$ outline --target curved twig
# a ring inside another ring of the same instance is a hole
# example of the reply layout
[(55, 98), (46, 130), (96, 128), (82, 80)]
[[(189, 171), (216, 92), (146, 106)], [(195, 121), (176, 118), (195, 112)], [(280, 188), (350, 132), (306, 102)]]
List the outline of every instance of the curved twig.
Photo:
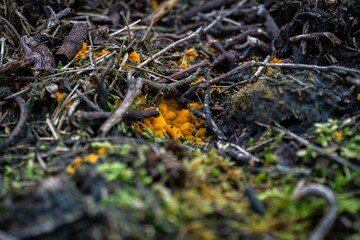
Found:
[(126, 94), (122, 103), (112, 114), (105, 122), (101, 125), (100, 130), (102, 133), (103, 138), (111, 128), (121, 121), (131, 105), (138, 95), (140, 95), (143, 84), (143, 80), (140, 78), (135, 78), (133, 75), (133, 70), (129, 72), (127, 77), (128, 81), (128, 89)]
[(296, 186), (292, 196), (293, 196), (293, 199), (297, 200), (303, 197), (308, 195), (312, 195), (325, 198), (329, 205), (329, 209), (325, 216), (321, 219), (319, 223), (316, 227), (312, 232), (308, 240), (320, 240), (324, 239), (327, 233), (328, 233), (336, 219), (338, 207), (335, 196), (332, 190), (328, 187), (321, 184), (309, 184), (305, 185), (302, 179)]
[(26, 121), (28, 116), (28, 110), (26, 106), (25, 100), (20, 96), (16, 96), (15, 99), (20, 109), (20, 116), (16, 126), (13, 130), (8, 139), (6, 140), (1, 144), (0, 145), (0, 152), (2, 152), (7, 148), (11, 146), (16, 143), (16, 138), (20, 133), (20, 132)]

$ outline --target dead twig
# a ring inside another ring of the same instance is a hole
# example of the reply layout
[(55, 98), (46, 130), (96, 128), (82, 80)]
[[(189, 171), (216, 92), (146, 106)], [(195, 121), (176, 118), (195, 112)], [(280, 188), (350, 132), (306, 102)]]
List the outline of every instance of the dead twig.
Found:
[(49, 19), (48, 19), (41, 25), (35, 30), (36, 34), (37, 35), (33, 36), (33, 40), (39, 43), (43, 43), (49, 40), (51, 36), (50, 35), (51, 31), (53, 36), (56, 34), (60, 24), (60, 20), (70, 14), (71, 10), (70, 8), (66, 8), (57, 13), (55, 13), (51, 7), (47, 5), (47, 9), (50, 11), (51, 15)]
[(71, 31), (65, 39), (61, 46), (56, 53), (55, 56), (64, 63), (69, 61), (73, 59), (78, 51), (81, 49), (83, 43), (87, 33), (87, 26), (81, 23), (75, 23), (72, 27)]
[(131, 70), (128, 74), (127, 81), (128, 79), (128, 89), (126, 94), (122, 103), (106, 121), (101, 125), (100, 130), (102, 133), (102, 137), (104, 137), (111, 128), (121, 121), (128, 109), (131, 105), (135, 99), (140, 93), (143, 85), (143, 80), (140, 78), (135, 79), (133, 75), (133, 70)]
[(17, 96), (16, 95), (15, 100), (18, 105), (20, 109), (20, 116), (18, 121), (15, 127), (11, 133), (8, 139), (7, 139), (2, 143), (0, 145), (0, 152), (4, 152), (5, 149), (15, 144), (17, 136), (19, 135), (26, 122), (28, 115), (28, 109), (26, 105), (25, 101), (21, 96)]
[(262, 29), (258, 28), (251, 28), (237, 35), (226, 40), (226, 42), (225, 47), (229, 48), (239, 43), (246, 41), (248, 36), (258, 37), (263, 36), (266, 34)]
[(147, 24), (154, 24), (158, 22), (163, 16), (167, 14), (178, 4), (179, 0), (167, 0), (163, 2), (160, 5), (153, 13), (146, 17), (143, 21)]
[(220, 8), (220, 7), (229, 5), (234, 3), (238, 1), (234, 0), (211, 0), (213, 1), (206, 2), (206, 3), (199, 6), (194, 7), (190, 9), (184, 14), (180, 20), (182, 21), (180, 22), (186, 23), (190, 21), (192, 17), (196, 16), (196, 14), (201, 12), (202, 13), (209, 12), (212, 10)]
[(46, 119), (46, 123), (48, 126), (52, 134), (55, 141), (59, 140), (59, 138), (60, 138), (58, 133), (57, 133), (56, 129), (53, 124), (49, 118), (48, 116)]
[[(205, 121), (208, 127), (219, 140), (225, 140), (226, 138), (224, 134), (221, 131), (213, 120), (212, 118), (212, 114), (210, 108), (210, 100), (211, 102), (210, 95), (210, 87), (209, 87), (205, 89), (204, 100), (204, 109), (203, 111), (205, 115)], [(210, 77), (210, 71), (207, 67), (207, 69), (205, 69), (205, 77), (206, 81), (209, 81)]]
[[(123, 117), (129, 120), (139, 121), (149, 117), (158, 117), (160, 114), (158, 108), (150, 108), (152, 109), (138, 110), (128, 110)], [(110, 112), (93, 112), (79, 111), (75, 114), (78, 118), (82, 118), (87, 120), (106, 119), (110, 117), (112, 113)]]
[(341, 74), (347, 74), (349, 73), (356, 74), (360, 75), (360, 70), (354, 68), (350, 68), (339, 66), (332, 65), (328, 66), (322, 66), (306, 64), (286, 63), (276, 63), (256, 62), (255, 60), (242, 64), (230, 71), (207, 82), (202, 81), (197, 84), (202, 89), (206, 88), (208, 86), (213, 85), (222, 81), (249, 68), (261, 66), (268, 67), (276, 67), (294, 69), (305, 69), (309, 70), (328, 71), (332, 71)]
[(99, 107), (94, 103), (86, 96), (85, 97), (85, 93), (84, 95), (80, 90), (77, 89), (75, 90), (77, 95), (86, 103), (93, 109), (96, 111), (102, 112), (101, 111), (103, 110)]
[(108, 36), (113, 37), (125, 31), (134, 26), (140, 22), (141, 22), (141, 19), (138, 20), (131, 24), (117, 31), (114, 31), (116, 32), (110, 34), (110, 35)]
[[(134, 70), (131, 70), (128, 74), (127, 78), (128, 82), (128, 90), (122, 103), (120, 107), (116, 109), (114, 113), (101, 125), (100, 130), (102, 133), (103, 138), (108, 131), (124, 117), (124, 115), (135, 99), (140, 93), (144, 82), (143, 79), (139, 78), (135, 79), (134, 75)], [(146, 65), (157, 58), (159, 56), (181, 43), (186, 41), (197, 36), (201, 32), (202, 28), (200, 28), (188, 36), (173, 43), (169, 45), (138, 65), (137, 67), (140, 68)]]
[(145, 85), (149, 87), (150, 88), (161, 91), (164, 93), (178, 93), (178, 91), (177, 89), (190, 83), (195, 81), (202, 70), (201, 68), (198, 68), (197, 71), (188, 77), (182, 80), (177, 81), (169, 84), (159, 83), (150, 80), (144, 79), (143, 80)]
[(0, 70), (3, 66), (3, 61), (5, 50), (5, 43), (6, 39), (3, 37), (1, 37), (0, 40)]
[(138, 65), (137, 67), (140, 68), (146, 65), (157, 58), (158, 57), (166, 52), (172, 48), (173, 48), (181, 43), (182, 43), (191, 39), (199, 35), (202, 30), (202, 27), (199, 28), (191, 34), (186, 37), (179, 40), (170, 44), (166, 47), (153, 55), (143, 62)]
[(16, 29), (14, 27), (8, 20), (1, 16), (0, 17), (0, 25), (3, 24), (8, 28), (10, 34), (10, 38), (11, 37), (14, 44), (18, 43), (19, 39), (20, 41), (20, 36)]
[(114, 64), (114, 58), (111, 58), (107, 65), (105, 69), (102, 73), (100, 77), (95, 73), (91, 73), (90, 76), (92, 78), (97, 81), (97, 90), (100, 108), (104, 111), (108, 110), (107, 109), (107, 103), (108, 95), (107, 97), (108, 92), (106, 88), (105, 81), (106, 76), (109, 72), (111, 68)]
[[(265, 68), (266, 67), (262, 66), (260, 67), (259, 67), (257, 71), (255, 73), (250, 79), (249, 82), (251, 82), (256, 81), (264, 70)], [(264, 62), (265, 63), (269, 63), (271, 58), (269, 54), (265, 59)]]
[(170, 75), (171, 76), (167, 76), (167, 78), (164, 78), (157, 81), (159, 83), (164, 83), (168, 81), (168, 79), (171, 79), (176, 80), (186, 78), (190, 75), (195, 72), (199, 69), (203, 69), (211, 67), (208, 61), (204, 61), (206, 62), (203, 62), (192, 65), (189, 67), (185, 69)]
[(269, 39), (272, 40), (278, 36), (280, 32), (280, 29), (271, 15), (264, 5), (260, 4), (258, 7), (258, 11), (256, 15), (265, 17), (266, 20), (264, 24), (265, 25), (267, 34)]
[(222, 150), (230, 157), (234, 159), (240, 164), (245, 164), (253, 166), (257, 163), (261, 163), (260, 159), (250, 153), (243, 148), (235, 144), (222, 141), (216, 141), (215, 144), (218, 149)]
[(338, 38), (333, 33), (329, 32), (312, 32), (314, 33), (302, 34), (288, 38), (292, 42), (294, 42), (306, 40), (315, 40), (319, 38), (325, 38), (329, 40), (333, 46), (336, 46), (341, 45), (342, 41)]
[(328, 187), (321, 184), (313, 184), (315, 183), (305, 185), (304, 180), (300, 180), (296, 186), (292, 195), (293, 199), (297, 200), (304, 197), (308, 195), (312, 195), (324, 198), (328, 202), (329, 206), (327, 212), (313, 231), (310, 235), (309, 240), (321, 240), (325, 238), (327, 233), (328, 233), (336, 220), (338, 207), (336, 200), (335, 195), (332, 190)]

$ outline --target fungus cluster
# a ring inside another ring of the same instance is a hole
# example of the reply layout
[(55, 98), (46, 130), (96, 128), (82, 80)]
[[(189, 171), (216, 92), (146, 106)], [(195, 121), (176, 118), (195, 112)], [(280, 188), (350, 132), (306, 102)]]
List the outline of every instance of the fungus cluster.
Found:
[(133, 62), (137, 63), (140, 63), (141, 59), (140, 60), (140, 55), (136, 52), (134, 51), (129, 54), (129, 60), (130, 58)]
[(85, 163), (89, 163), (93, 164), (97, 162), (101, 156), (105, 155), (108, 149), (109, 148), (104, 147), (100, 147), (97, 152), (88, 154), (85, 156), (84, 157), (80, 156), (75, 157), (75, 159), (67, 166), (66, 171), (67, 173), (72, 175), (76, 173), (74, 172)]
[[(153, 117), (144, 119), (142, 123), (138, 122), (134, 123), (134, 127), (137, 132), (143, 132), (147, 129), (151, 130), (154, 135), (158, 137), (165, 138), (169, 137), (183, 140), (187, 140), (194, 143), (199, 144), (204, 144), (204, 140), (206, 137), (206, 128), (205, 123), (203, 120), (196, 117), (187, 109), (183, 108), (179, 105), (175, 99), (170, 99), (158, 102), (158, 107), (161, 114), (157, 117)], [(200, 103), (193, 103), (189, 105), (193, 108), (198, 109), (202, 107)]]
[(190, 65), (190, 63), (194, 63), (196, 58), (197, 56), (198, 58), (198, 54), (194, 48), (190, 48), (185, 52), (184, 57), (180, 59), (178, 63), (181, 66), (179, 67), (184, 69), (188, 68)]
[(88, 46), (86, 42), (85, 41), (82, 45), (82, 47), (77, 53), (74, 58), (76, 59), (81, 58), (82, 58), (88, 54), (89, 52)]

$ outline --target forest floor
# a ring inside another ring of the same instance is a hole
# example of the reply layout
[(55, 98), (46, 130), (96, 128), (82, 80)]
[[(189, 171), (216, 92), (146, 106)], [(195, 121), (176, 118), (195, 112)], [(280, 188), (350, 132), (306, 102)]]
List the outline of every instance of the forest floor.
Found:
[(182, 0), (112, 1), (92, 0), (86, 1), (4, 0), (0, 7), (0, 239), (309, 239), (360, 239), (360, 1), (319, 1), (231, 0), (193, 1)]

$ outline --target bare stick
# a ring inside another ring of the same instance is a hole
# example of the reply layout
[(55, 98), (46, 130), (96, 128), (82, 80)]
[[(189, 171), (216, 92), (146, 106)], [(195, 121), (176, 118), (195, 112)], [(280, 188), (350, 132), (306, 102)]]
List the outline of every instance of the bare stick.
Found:
[[(209, 129), (214, 133), (219, 140), (225, 140), (226, 138), (225, 136), (218, 127), (212, 118), (212, 116), (209, 104), (210, 104), (210, 87), (207, 87), (205, 91), (204, 102), (204, 109), (203, 111), (205, 115), (205, 120), (207, 124)], [(207, 67), (207, 69), (205, 69), (205, 75), (206, 81), (209, 81), (210, 77), (210, 71)]]
[(25, 124), (28, 116), (28, 110), (24, 99), (20, 96), (16, 96), (15, 99), (20, 109), (20, 116), (15, 128), (14, 128), (9, 137), (9, 138), (2, 143), (0, 145), (0, 152), (2, 152), (8, 147), (12, 146), (16, 141), (16, 137), (20, 134), (21, 130)]
[(52, 134), (55, 141), (59, 140), (59, 136), (53, 124), (49, 118), (47, 116), (46, 121), (46, 122)]
[(140, 68), (146, 65), (150, 62), (152, 61), (169, 50), (174, 47), (180, 44), (181, 43), (193, 38), (197, 36), (201, 32), (202, 28), (203, 27), (200, 27), (194, 32), (188, 36), (177, 41), (172, 43), (149, 58), (143, 62), (138, 65), (137, 67)]
[(86, 95), (85, 97), (85, 93), (84, 95), (80, 90), (76, 89), (76, 93), (84, 102), (88, 104), (88, 106), (89, 106), (95, 110), (99, 112), (104, 111), (89, 99), (88, 98)]
[(174, 93), (178, 93), (177, 89), (196, 80), (201, 71), (200, 67), (197, 71), (188, 77), (182, 80), (177, 81), (169, 84), (160, 83), (145, 79), (143, 79), (145, 85), (149, 87), (150, 88), (165, 92)]
[(5, 40), (7, 40), (3, 37), (1, 37), (0, 40), (0, 68), (2, 68), (3, 64), (3, 59), (5, 51)]
[(216, 141), (215, 143), (217, 148), (226, 152), (226, 154), (230, 156), (231, 157), (236, 159), (238, 163), (244, 163), (253, 166), (257, 163), (258, 163), (262, 162), (258, 158), (247, 151), (241, 147), (235, 144), (223, 141)]
[[(251, 61), (240, 65), (234, 69), (205, 83), (204, 81), (200, 82), (203, 83), (201, 86), (202, 89), (207, 87), (207, 86), (215, 84), (220, 82), (236, 74), (240, 73), (245, 70), (254, 67), (262, 66), (267, 67), (275, 67), (295, 69), (303, 69), (323, 71), (332, 71), (338, 73), (344, 74), (347, 73), (351, 73), (360, 75), (360, 70), (354, 68), (350, 68), (339, 66), (332, 65), (328, 66), (322, 66), (305, 64), (287, 63), (271, 63)], [(200, 83), (197, 84), (200, 85)]]
[(135, 25), (139, 23), (140, 21), (141, 23), (141, 19), (138, 20), (131, 24), (115, 32), (110, 34), (110, 37), (113, 37), (124, 31), (128, 30), (128, 28), (130, 28)]
[(105, 69), (102, 73), (100, 77), (94, 72), (90, 74), (90, 77), (96, 80), (97, 84), (97, 91), (99, 99), (99, 104), (102, 110), (105, 111), (107, 110), (107, 104), (108, 94), (108, 90), (106, 89), (105, 80), (106, 76), (111, 68), (114, 64), (114, 58), (111, 58), (107, 65)]
[(6, 19), (1, 16), (0, 17), (0, 23), (4, 23), (8, 28), (10, 32), (10, 34), (14, 42), (16, 43), (20, 40), (20, 36), (19, 34), (12, 24)]
[(128, 79), (128, 90), (124, 98), (123, 102), (105, 122), (101, 125), (100, 130), (102, 133), (103, 138), (109, 130), (119, 122), (121, 121), (128, 109), (131, 105), (135, 99), (141, 92), (141, 91), (143, 84), (143, 80), (139, 78), (140, 79), (134, 79), (136, 78), (132, 76), (133, 72), (129, 71), (127, 79)]
[[(265, 67), (263, 66), (259, 67), (258, 69), (252, 77), (251, 76), (250, 82), (258, 79), (258, 78), (261, 74), (263, 71)], [(269, 63), (270, 59), (271, 59), (270, 55), (269, 55), (265, 58), (264, 63)]]
[[(160, 114), (158, 108), (150, 108), (152, 109), (138, 110), (129, 110), (125, 113), (124, 118), (132, 120), (141, 120), (150, 117), (158, 117)], [(94, 112), (78, 111), (76, 114), (77, 117), (82, 118), (87, 120), (104, 119), (105, 119), (110, 117), (112, 113), (110, 112), (106, 112), (100, 111)]]
[(296, 69), (307, 69), (311, 70), (328, 71), (333, 71), (335, 72), (344, 74), (345, 73), (349, 73), (360, 74), (360, 70), (358, 69), (345, 67), (332, 65), (328, 66), (322, 66), (305, 64), (287, 63), (268, 63), (258, 62), (254, 65), (269, 67), (291, 68)]
[(334, 46), (340, 45), (342, 42), (340, 39), (335, 36), (336, 35), (330, 32), (315, 32), (313, 33), (303, 34), (295, 36), (289, 38), (290, 41), (293, 42), (305, 40), (314, 40), (320, 38), (327, 38), (332, 44)]
[(329, 231), (333, 225), (336, 219), (338, 207), (336, 200), (335, 195), (332, 190), (328, 187), (321, 184), (309, 184), (305, 185), (303, 180), (297, 184), (293, 193), (293, 199), (297, 200), (304, 197), (308, 195), (312, 195), (324, 198), (329, 203), (329, 208), (327, 212), (316, 227), (312, 232), (308, 240), (320, 240), (324, 239), (326, 235)]

